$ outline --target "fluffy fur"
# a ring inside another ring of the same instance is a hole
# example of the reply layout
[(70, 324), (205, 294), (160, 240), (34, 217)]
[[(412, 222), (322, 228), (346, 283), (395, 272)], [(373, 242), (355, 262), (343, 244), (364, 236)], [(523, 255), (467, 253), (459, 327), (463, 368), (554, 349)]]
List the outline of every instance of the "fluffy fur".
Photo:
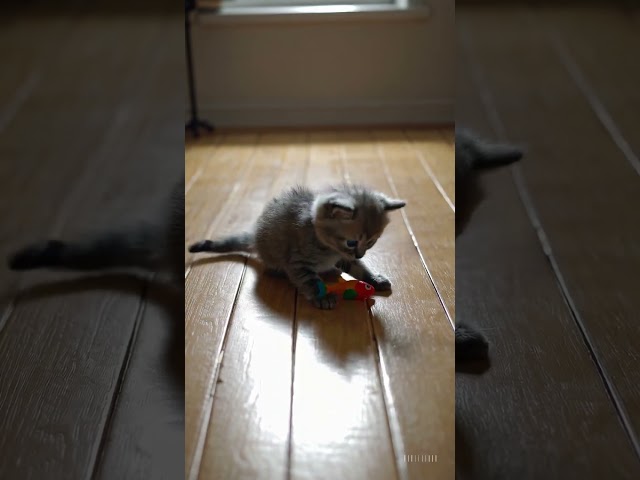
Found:
[(166, 204), (162, 206), (157, 218), (117, 230), (106, 231), (74, 241), (67, 241), (52, 239), (28, 245), (8, 257), (8, 266), (14, 270), (28, 270), (45, 268), (86, 271), (133, 267), (151, 271), (162, 270), (167, 271), (171, 274), (173, 282), (179, 286), (183, 286), (184, 218), (184, 189), (183, 182), (179, 182), (174, 187)]
[(360, 259), (376, 242), (389, 222), (388, 212), (404, 207), (406, 203), (361, 186), (342, 185), (316, 192), (304, 187), (296, 187), (271, 200), (265, 207), (252, 231), (215, 240), (204, 240), (190, 246), (189, 252), (207, 252), (256, 251), (266, 268), (271, 272), (285, 274), (306, 298), (319, 308), (330, 309), (335, 307), (337, 298), (332, 294), (318, 299), (319, 274), (339, 269), (374, 286), (376, 290), (382, 291), (391, 289), (391, 282), (382, 275), (370, 271)]
[[(456, 203), (456, 237), (462, 231), (468, 222), (473, 212), (484, 196), (478, 180), (478, 173), (484, 170), (505, 166), (521, 159), (523, 155), (522, 150), (514, 146), (491, 143), (477, 136), (467, 129), (457, 128), (455, 139)], [(469, 325), (458, 322), (455, 333), (456, 360), (482, 360), (487, 358), (489, 345), (486, 338), (480, 332)]]
[(456, 129), (455, 138), (456, 183), (466, 181), (478, 170), (498, 167), (510, 164), (522, 158), (523, 154), (522, 149), (510, 145), (491, 143), (477, 136), (469, 130), (461, 127)]

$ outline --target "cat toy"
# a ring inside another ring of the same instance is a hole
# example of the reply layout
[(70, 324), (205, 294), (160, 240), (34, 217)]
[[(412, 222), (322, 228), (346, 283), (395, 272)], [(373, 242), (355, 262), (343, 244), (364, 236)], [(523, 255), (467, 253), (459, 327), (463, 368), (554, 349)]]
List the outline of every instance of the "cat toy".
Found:
[(333, 293), (344, 299), (351, 300), (367, 300), (373, 296), (375, 292), (374, 287), (367, 283), (356, 279), (349, 280), (339, 277), (337, 283), (325, 283), (321, 281), (318, 284), (319, 294), (319, 298), (322, 298), (329, 293)]

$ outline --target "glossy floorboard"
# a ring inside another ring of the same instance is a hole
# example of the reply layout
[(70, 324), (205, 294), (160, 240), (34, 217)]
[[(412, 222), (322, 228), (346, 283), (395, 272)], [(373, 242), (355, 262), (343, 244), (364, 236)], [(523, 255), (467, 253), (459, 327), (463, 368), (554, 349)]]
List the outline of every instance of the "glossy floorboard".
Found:
[[(186, 241), (249, 229), (267, 200), (292, 184), (301, 183), (316, 187), (345, 180), (364, 183), (409, 201), (405, 211), (393, 213), (392, 225), (367, 257), (368, 264), (391, 277), (395, 289), (391, 295), (378, 297), (370, 311), (360, 302), (342, 302), (334, 312), (314, 309), (286, 281), (265, 276), (256, 258), (239, 255), (186, 255), (186, 473), (188, 478), (300, 478), (387, 479), (452, 478), (454, 469), (453, 404), (454, 373), (452, 320), (455, 311), (453, 295), (453, 181), (454, 169), (450, 130), (313, 131), (222, 133), (188, 143), (186, 158), (187, 186)], [(408, 455), (421, 456), (422, 461), (407, 462)]]
[(638, 90), (640, 67), (633, 45), (640, 43), (637, 9), (619, 10), (603, 3), (598, 6), (566, 7), (485, 6), (456, 8), (458, 74), (457, 121), (489, 137), (525, 145), (528, 154), (519, 166), (489, 174), (484, 179), (486, 197), (456, 244), (456, 301), (459, 319), (474, 321), (492, 341), (492, 366), (484, 375), (460, 374), (456, 377), (456, 472), (459, 479), (535, 478), (637, 478), (640, 474), (638, 436), (640, 421), (640, 394), (637, 361), (640, 339), (638, 281), (640, 224), (635, 206), (640, 202), (640, 180), (638, 176)]
[(0, 18), (0, 54), (6, 67), (0, 76), (0, 258), (0, 451), (0, 478), (178, 478), (183, 473), (184, 411), (182, 313), (171, 306), (182, 305), (182, 292), (167, 292), (163, 286), (128, 274), (87, 275), (47, 272), (11, 272), (4, 265), (7, 254), (26, 243), (51, 237), (69, 239), (93, 230), (114, 228), (147, 216), (183, 173), (183, 97), (175, 92), (184, 92), (182, 15), (128, 16), (126, 10), (108, 17), (69, 14), (62, 3), (45, 17), (38, 5), (30, 5), (25, 12)]

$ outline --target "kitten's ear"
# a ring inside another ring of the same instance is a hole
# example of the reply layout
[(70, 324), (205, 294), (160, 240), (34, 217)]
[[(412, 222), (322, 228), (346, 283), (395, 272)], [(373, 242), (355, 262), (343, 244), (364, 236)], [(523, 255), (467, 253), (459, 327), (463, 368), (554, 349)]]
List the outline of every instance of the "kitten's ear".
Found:
[(379, 196), (382, 203), (385, 211), (397, 210), (406, 206), (406, 202), (402, 200), (390, 198), (383, 194), (380, 194)]
[(336, 201), (331, 201), (328, 205), (330, 213), (330, 217), (334, 219), (343, 220), (349, 220), (353, 219), (355, 211), (355, 206), (353, 201), (343, 201), (343, 199), (339, 199)]
[(349, 220), (353, 219), (355, 211), (355, 204), (352, 198), (340, 195), (330, 195), (326, 196), (323, 196), (318, 199), (319, 206), (322, 211), (324, 217), (327, 218), (339, 220)]

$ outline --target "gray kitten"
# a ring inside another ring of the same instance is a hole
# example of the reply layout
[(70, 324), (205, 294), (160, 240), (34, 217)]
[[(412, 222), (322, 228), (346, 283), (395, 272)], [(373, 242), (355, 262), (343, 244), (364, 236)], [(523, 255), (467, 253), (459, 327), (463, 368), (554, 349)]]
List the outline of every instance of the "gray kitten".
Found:
[(370, 284), (378, 291), (390, 290), (391, 284), (387, 278), (371, 271), (360, 260), (376, 242), (389, 222), (388, 212), (405, 206), (405, 202), (391, 198), (362, 186), (341, 185), (316, 192), (301, 186), (290, 189), (268, 203), (258, 219), (252, 232), (229, 236), (221, 239), (200, 241), (190, 246), (189, 252), (213, 252), (256, 251), (268, 271), (286, 275), (302, 294), (318, 308), (331, 309), (335, 307), (337, 298), (333, 293), (319, 299), (319, 274), (339, 269)]
[[(522, 149), (509, 145), (491, 143), (477, 136), (467, 129), (461, 128), (456, 128), (455, 142), (456, 198), (456, 237), (463, 231), (473, 212), (484, 196), (478, 180), (478, 172), (510, 164), (521, 159), (523, 155)], [(461, 322), (457, 322), (455, 333), (456, 360), (468, 360), (485, 359), (488, 353), (488, 343), (485, 337), (477, 330)]]
[(64, 241), (55, 239), (34, 243), (23, 248), (9, 256), (8, 265), (13, 270), (28, 270), (45, 268), (87, 271), (134, 267), (150, 271), (166, 271), (171, 275), (173, 283), (183, 289), (184, 281), (184, 185), (182, 181), (175, 184), (167, 201), (161, 206), (156, 218), (127, 227), (106, 231), (73, 241)]
[(512, 163), (522, 158), (523, 153), (520, 148), (510, 145), (493, 143), (481, 138), (468, 129), (461, 127), (457, 127), (455, 132), (456, 178), (456, 185), (460, 180), (465, 181), (474, 174), (477, 170), (485, 168), (494, 168)]

